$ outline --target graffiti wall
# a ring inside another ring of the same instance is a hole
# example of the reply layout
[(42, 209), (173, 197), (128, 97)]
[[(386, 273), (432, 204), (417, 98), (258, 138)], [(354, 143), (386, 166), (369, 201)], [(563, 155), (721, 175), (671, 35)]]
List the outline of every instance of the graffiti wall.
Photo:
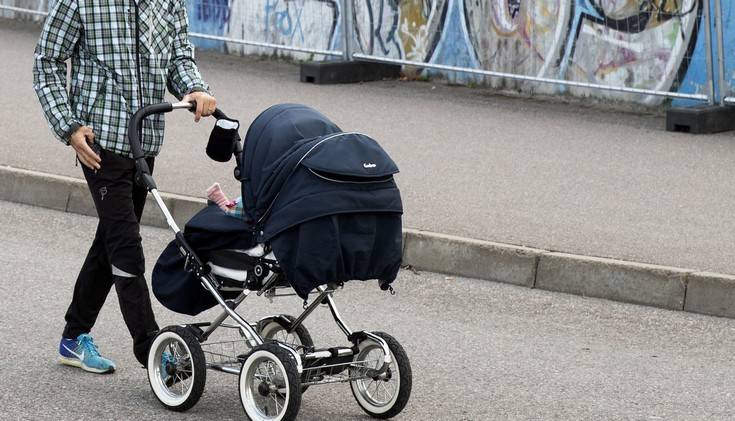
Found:
[[(352, 0), (354, 9), (352, 42), (355, 50), (367, 54), (531, 76), (587, 83), (690, 93), (704, 93), (706, 74), (701, 0)], [(257, 41), (323, 49), (341, 49), (344, 40), (340, 0), (189, 0), (192, 30)], [(454, 82), (478, 82), (499, 88), (551, 94), (562, 91), (573, 95), (632, 101), (654, 105), (663, 101), (657, 97), (615, 93), (585, 88), (571, 88), (456, 73), (437, 73)], [(242, 54), (256, 53), (265, 51), (243, 45), (203, 42), (202, 47), (215, 47)], [(724, 2), (725, 30), (734, 29), (731, 2)], [(735, 62), (734, 41), (728, 50), (728, 60)], [(728, 81), (735, 86), (735, 71), (728, 70)], [(284, 53), (297, 58), (308, 58), (304, 53)]]
[[(706, 93), (707, 70), (702, 0), (347, 0), (352, 2), (352, 44), (355, 51), (367, 54), (550, 79), (683, 93)], [(256, 42), (326, 50), (341, 50), (345, 41), (341, 0), (187, 0), (191, 31)], [(577, 96), (630, 101), (658, 106), (663, 100), (659, 97), (626, 94), (579, 87), (570, 88), (450, 72), (427, 72), (460, 83), (481, 83), (497, 88), (544, 94), (566, 93)], [(726, 44), (726, 86), (719, 91), (729, 95), (735, 85), (735, 40), (735, 24), (735, 5), (723, 0), (724, 29)], [(273, 54), (272, 50), (228, 42), (194, 39), (200, 48), (214, 48), (237, 54)], [(47, 8), (48, 0), (0, 0), (0, 3), (41, 10)], [(280, 52), (297, 59), (312, 59), (312, 54)]]

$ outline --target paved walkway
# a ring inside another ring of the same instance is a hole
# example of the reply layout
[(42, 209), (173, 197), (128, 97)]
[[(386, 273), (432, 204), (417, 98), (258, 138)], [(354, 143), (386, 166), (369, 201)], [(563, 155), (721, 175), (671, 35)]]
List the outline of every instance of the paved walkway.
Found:
[[(198, 52), (198, 62), (224, 110), (246, 124), (265, 108), (279, 102), (301, 102), (318, 108), (344, 128), (374, 135), (389, 151), (402, 170), (399, 179), (406, 207), (405, 226), (443, 233), (568, 252), (735, 274), (735, 260), (731, 259), (735, 225), (731, 215), (735, 205), (735, 140), (731, 134), (698, 137), (664, 132), (662, 117), (609, 112), (590, 108), (492, 96), (486, 91), (424, 83), (384, 82), (339, 86), (317, 86), (298, 83), (298, 69), (295, 65)], [(39, 27), (0, 20), (0, 80), (4, 80), (0, 124), (0, 164), (80, 177), (71, 153), (50, 137), (31, 86), (32, 53)], [(226, 181), (226, 189), (235, 195), (237, 188), (231, 177), (231, 167), (209, 161), (203, 151), (212, 121), (195, 126), (184, 113), (169, 117), (167, 145), (155, 169), (160, 190), (199, 196), (213, 180)]]
[[(351, 328), (385, 330), (401, 341), (411, 359), (414, 381), (410, 403), (397, 420), (733, 420), (735, 416), (731, 382), (735, 375), (732, 350), (735, 346), (735, 321), (516, 287), (492, 282), (402, 271), (396, 283), (397, 296), (381, 293), (374, 282), (351, 282), (334, 296), (343, 315)], [(118, 372), (111, 376), (91, 375), (56, 363), (57, 343), (75, 276), (94, 232), (94, 218), (0, 201), (0, 263), (5, 271), (0, 283), (3, 307), (0, 342), (6, 345), (0, 359), (2, 420), (243, 420), (236, 376), (208, 372), (204, 396), (187, 414), (168, 413), (154, 398), (145, 375), (132, 356), (130, 340), (112, 291), (93, 332), (103, 352), (118, 363)], [(345, 384), (310, 388), (304, 395), (299, 420), (367, 420)], [(252, 294), (239, 310), (250, 321), (281, 312), (296, 314), (302, 310), (299, 298), (276, 299), (273, 304)], [(334, 346), (346, 343), (325, 308), (319, 308), (305, 322), (318, 346)], [(142, 232), (149, 267), (171, 237), (170, 231), (145, 227)], [(191, 318), (175, 314), (154, 303), (154, 309), (161, 325), (191, 322)], [(215, 318), (214, 310), (195, 319), (202, 322)], [(235, 339), (219, 334), (211, 340)]]

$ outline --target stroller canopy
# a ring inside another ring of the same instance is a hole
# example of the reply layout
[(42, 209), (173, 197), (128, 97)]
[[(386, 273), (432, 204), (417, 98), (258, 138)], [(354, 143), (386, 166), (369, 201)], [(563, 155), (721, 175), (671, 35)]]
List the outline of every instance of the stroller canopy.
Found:
[(268, 241), (285, 230), (307, 221), (329, 215), (353, 213), (402, 213), (401, 198), (392, 176), (399, 171), (397, 166), (376, 141), (363, 134), (342, 132), (340, 128), (319, 112), (304, 105), (282, 104), (267, 109), (253, 122), (246, 136), (242, 164), (242, 193), (247, 217), (254, 224), (256, 237), (259, 242)]
[[(390, 282), (396, 279), (402, 256), (402, 202), (392, 174), (399, 172), (397, 166), (375, 140), (360, 133), (346, 133), (319, 112), (303, 105), (285, 104), (274, 106), (263, 112), (252, 124), (247, 134), (240, 164), (245, 221), (228, 216), (214, 204), (203, 209), (186, 224), (184, 236), (205, 263), (222, 250), (247, 249), (261, 243), (269, 243), (286, 278), (298, 295), (305, 299), (314, 287), (334, 282), (375, 279)], [(213, 306), (216, 302), (201, 286), (196, 276), (184, 270), (184, 259), (179, 252), (176, 242), (171, 242), (159, 259), (153, 273), (153, 290), (158, 300), (171, 310), (193, 315)], [(233, 269), (243, 270), (241, 261)]]

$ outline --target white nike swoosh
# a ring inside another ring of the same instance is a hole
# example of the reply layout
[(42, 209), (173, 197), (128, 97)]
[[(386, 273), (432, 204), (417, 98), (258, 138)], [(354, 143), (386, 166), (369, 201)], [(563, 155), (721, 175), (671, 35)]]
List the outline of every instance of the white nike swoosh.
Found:
[(81, 361), (85, 360), (84, 359), (85, 352), (83, 350), (81, 354), (78, 354), (69, 348), (65, 345), (62, 346), (70, 353), (76, 357)]

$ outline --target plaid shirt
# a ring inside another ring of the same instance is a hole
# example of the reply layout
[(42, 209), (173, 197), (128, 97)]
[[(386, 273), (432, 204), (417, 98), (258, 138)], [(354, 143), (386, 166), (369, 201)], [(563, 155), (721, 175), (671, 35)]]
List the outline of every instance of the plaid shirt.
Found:
[[(96, 141), (104, 149), (126, 156), (132, 156), (126, 135), (128, 122), (133, 113), (141, 107), (163, 101), (166, 88), (179, 99), (189, 92), (209, 90), (199, 73), (193, 57), (193, 49), (188, 39), (188, 25), (185, 0), (137, 0), (139, 9), (139, 52), (141, 79), (139, 84), (136, 63), (135, 0), (57, 0), (52, 6), (35, 50), (34, 73), (34, 88), (39, 98), (46, 118), (56, 137), (68, 145), (68, 138), (78, 127), (85, 125), (92, 128)], [(146, 156), (157, 156), (163, 141), (164, 127), (164, 115), (150, 116), (143, 124), (142, 145)], [(72, 67), (70, 87), (67, 93), (67, 70), (65, 61), (70, 58)]]

